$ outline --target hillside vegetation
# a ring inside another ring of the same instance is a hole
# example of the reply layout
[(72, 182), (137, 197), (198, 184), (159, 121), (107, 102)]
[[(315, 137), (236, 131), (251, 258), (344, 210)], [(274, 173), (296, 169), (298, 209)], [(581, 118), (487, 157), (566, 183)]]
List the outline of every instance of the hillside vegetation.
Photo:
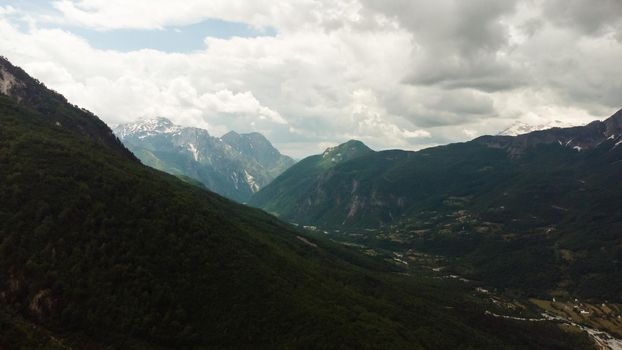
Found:
[(622, 300), (622, 277), (619, 273), (622, 256), (622, 203), (619, 199), (622, 195), (622, 157), (621, 136), (622, 111), (607, 120), (580, 127), (542, 131), (516, 137), (502, 136), (483, 137), (470, 142), (432, 148), (416, 152), (396, 151), (373, 152), (324, 168), (317, 165), (318, 156), (307, 158), (291, 168), (253, 198), (250, 203), (277, 215), (284, 220), (329, 230), (353, 231), (378, 230), (383, 234), (397, 233), (406, 246), (460, 259), (469, 266), (472, 277), (502, 288), (514, 288), (528, 294), (551, 292), (560, 289), (598, 300)]

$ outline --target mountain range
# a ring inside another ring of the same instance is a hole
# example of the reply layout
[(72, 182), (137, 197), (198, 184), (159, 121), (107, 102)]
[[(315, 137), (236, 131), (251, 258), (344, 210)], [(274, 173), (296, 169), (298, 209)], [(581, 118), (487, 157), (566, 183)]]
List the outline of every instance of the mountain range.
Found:
[[(566, 161), (565, 165), (577, 166), (605, 151), (608, 158), (615, 158), (622, 148), (618, 149), (622, 139), (622, 110), (605, 121), (595, 121), (585, 126), (548, 129), (515, 136), (483, 136), (469, 142), (431, 148), (416, 152), (396, 150), (375, 152), (359, 141), (352, 140), (327, 150), (322, 154), (306, 158), (288, 170), (252, 198), (251, 203), (294, 222), (319, 224), (323, 226), (345, 226), (378, 227), (392, 222), (398, 217), (411, 212), (432, 198), (459, 195), (465, 185), (482, 186), (478, 193), (495, 190), (500, 181), (506, 184), (515, 183), (514, 178), (498, 178), (533, 162), (535, 157), (542, 157), (550, 153), (563, 155), (540, 165), (544, 169), (556, 167), (560, 161)], [(490, 176), (496, 181), (484, 181)]]
[(511, 125), (497, 134), (499, 136), (517, 136), (535, 131), (546, 130), (554, 128), (565, 128), (577, 126), (563, 121), (558, 120), (554, 120), (544, 123), (532, 124), (519, 121), (516, 122)]
[[(414, 152), (397, 150), (374, 152), (358, 141), (350, 141), (324, 153), (301, 160), (253, 197), (250, 203), (274, 214), (284, 220), (329, 231), (376, 232), (363, 234), (371, 244), (387, 244), (386, 237), (398, 235), (403, 248), (419, 249), (448, 257), (458, 257), (470, 277), (503, 288), (514, 288), (525, 293), (554, 293), (559, 290), (602, 300), (622, 301), (622, 276), (618, 273), (622, 259), (622, 242), (619, 234), (622, 221), (622, 183), (617, 180), (622, 174), (622, 110), (603, 121), (596, 121), (584, 126), (543, 130), (516, 136), (483, 136), (468, 142), (436, 147)], [(325, 155), (346, 150), (355, 156), (328, 162)]]
[(212, 191), (239, 202), (246, 202), (253, 193), (257, 192), (294, 163), (292, 159), (279, 153), (265, 137), (259, 133), (239, 134), (232, 131), (220, 137), (211, 136), (207, 130), (176, 125), (166, 118), (142, 120), (136, 122), (118, 125), (112, 130), (119, 138), (144, 164), (169, 173), (197, 180)]

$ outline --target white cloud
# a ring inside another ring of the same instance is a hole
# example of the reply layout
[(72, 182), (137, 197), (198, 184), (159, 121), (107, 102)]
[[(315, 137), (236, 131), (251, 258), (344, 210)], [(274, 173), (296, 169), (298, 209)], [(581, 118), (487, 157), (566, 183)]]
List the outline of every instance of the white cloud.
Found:
[(424, 138), (432, 137), (429, 131), (421, 129), (415, 130), (411, 130), (399, 127), (396, 122), (392, 121), (388, 116), (390, 115), (379, 102), (375, 94), (371, 89), (354, 91), (352, 95), (352, 101), (348, 115), (350, 116), (350, 123), (356, 127), (345, 135), (349, 138), (359, 138), (373, 146), (384, 148), (410, 147), (409, 139)]
[(207, 127), (212, 133), (260, 131), (294, 157), (320, 151), (319, 147), (357, 137), (377, 149), (397, 147), (415, 149), (434, 144), (461, 141), (483, 133), (496, 133), (518, 120), (544, 122), (555, 119), (581, 121), (605, 117), (620, 107), (622, 67), (618, 61), (622, 55), (620, 7), (616, 0), (604, 0), (598, 4), (585, 0), (574, 0), (569, 3), (553, 0), (497, 1), (351, 0), (334, 2), (326, 0), (251, 1), (233, 0), (187, 0), (182, 6), (176, 1), (56, 0), (57, 15), (22, 14), (30, 20), (70, 24), (98, 30), (125, 28), (153, 29), (182, 26), (211, 18), (247, 23), (258, 28), (274, 27), (278, 34), (272, 37), (218, 39), (204, 38), (205, 50), (189, 53), (165, 53), (149, 49), (124, 53), (94, 49), (88, 42), (64, 29), (38, 29), (35, 21), (28, 33), (20, 32), (13, 20), (1, 15), (7, 8), (0, 8), (0, 52), (51, 87), (66, 95), (71, 101), (94, 111), (110, 124), (143, 117), (166, 116), (181, 124)]
[(358, 13), (361, 5), (355, 0), (342, 0), (337, 2), (325, 0), (256, 0), (252, 1), (242, 0), (184, 0), (183, 4), (175, 0), (57, 0), (52, 3), (63, 14), (61, 21), (100, 30), (108, 30), (124, 28), (139, 29), (160, 29), (165, 27), (186, 25), (196, 23), (206, 19), (213, 18), (236, 22), (247, 23), (258, 28), (275, 27), (285, 31), (305, 29), (311, 27), (338, 27), (347, 22), (356, 22), (360, 19)]
[(478, 134), (479, 133), (475, 130), (469, 129), (465, 129), (463, 130), (462, 130), (465, 135), (470, 138), (475, 138)]
[(16, 9), (13, 7), (9, 5), (5, 6), (0, 6), (0, 16), (13, 14), (16, 13)]

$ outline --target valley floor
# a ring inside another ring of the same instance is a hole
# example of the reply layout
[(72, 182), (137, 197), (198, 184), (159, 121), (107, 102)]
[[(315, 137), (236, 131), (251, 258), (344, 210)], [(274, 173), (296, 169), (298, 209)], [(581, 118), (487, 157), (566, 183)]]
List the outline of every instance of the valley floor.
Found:
[(467, 279), (451, 268), (451, 259), (442, 256), (422, 252), (411, 249), (401, 249), (397, 246), (389, 249), (367, 246), (361, 238), (372, 236), (403, 244), (399, 234), (389, 234), (375, 229), (359, 230), (336, 230), (328, 231), (308, 226), (304, 228), (311, 234), (327, 236), (334, 241), (359, 250), (365, 254), (381, 258), (403, 268), (403, 274), (428, 275), (430, 278), (447, 281), (459, 289), (463, 289), (475, 296), (485, 307), (485, 314), (493, 317), (525, 322), (547, 322), (556, 324), (565, 331), (572, 333), (583, 332), (587, 333), (600, 350), (622, 350), (622, 304), (610, 303), (606, 301), (584, 301), (559, 291), (545, 298), (524, 297)]

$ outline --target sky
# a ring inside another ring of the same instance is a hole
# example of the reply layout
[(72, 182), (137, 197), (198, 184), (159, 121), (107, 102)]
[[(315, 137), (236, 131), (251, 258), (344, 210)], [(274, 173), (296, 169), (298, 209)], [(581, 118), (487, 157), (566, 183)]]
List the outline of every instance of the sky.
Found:
[(540, 125), (556, 120), (573, 125), (606, 118), (622, 107), (622, 0), (297, 0), (57, 0), (0, 0), (0, 54), (73, 102), (94, 112), (109, 125), (162, 116), (180, 125), (202, 127), (218, 137), (230, 130), (263, 133), (285, 154), (301, 158), (350, 139), (359, 139), (375, 149), (418, 149), (441, 144), (466, 141), (483, 134), (494, 134), (517, 122)]

